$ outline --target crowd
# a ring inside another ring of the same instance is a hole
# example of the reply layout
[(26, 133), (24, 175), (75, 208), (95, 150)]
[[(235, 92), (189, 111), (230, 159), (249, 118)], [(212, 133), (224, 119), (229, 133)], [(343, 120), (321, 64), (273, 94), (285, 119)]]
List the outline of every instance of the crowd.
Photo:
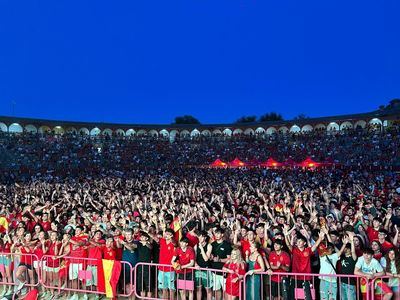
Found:
[[(306, 299), (312, 299), (315, 292), (320, 299), (360, 299), (366, 296), (368, 282), (356, 278), (376, 279), (375, 290), (385, 299), (399, 299), (400, 257), (399, 250), (400, 202), (400, 178), (398, 173), (386, 169), (370, 171), (361, 168), (303, 170), (299, 169), (212, 169), (195, 167), (218, 157), (239, 156), (249, 160), (273, 156), (277, 157), (326, 156), (350, 165), (366, 164), (393, 165), (399, 162), (398, 132), (372, 133), (352, 131), (336, 135), (277, 136), (266, 139), (248, 138), (181, 141), (176, 142), (104, 138), (100, 140), (74, 136), (54, 137), (29, 135), (3, 136), (1, 142), (2, 153), (0, 196), (0, 265), (1, 283), (12, 283), (16, 286), (3, 284), (2, 296), (9, 297), (15, 292), (25, 289), (43, 273), (46, 284), (59, 289), (40, 288), (43, 300), (64, 297), (63, 288), (96, 289), (98, 282), (96, 265), (79, 261), (83, 258), (117, 260), (131, 264), (136, 269), (135, 276), (122, 270), (117, 289), (129, 293), (129, 283), (133, 283), (137, 295), (167, 299), (237, 299), (245, 293), (247, 299), (294, 299), (301, 289)], [(80, 279), (81, 270), (90, 270), (90, 278)], [(69, 294), (67, 299), (78, 299), (78, 294)], [(149, 267), (145, 263), (158, 263), (159, 267)], [(304, 274), (295, 278), (287, 272)], [(334, 274), (342, 274), (339, 281)]]
[(168, 169), (180, 166), (199, 166), (209, 164), (217, 158), (227, 161), (231, 161), (236, 157), (246, 162), (256, 161), (261, 162), (271, 157), (279, 161), (283, 161), (289, 158), (302, 162), (309, 155), (317, 161), (323, 161), (330, 160), (346, 166), (400, 166), (400, 140), (399, 136), (400, 130), (394, 128), (383, 131), (347, 130), (329, 134), (325, 132), (318, 132), (299, 134), (280, 134), (260, 136), (214, 137), (199, 137), (191, 139), (177, 139), (172, 143), (167, 139), (156, 139), (148, 137), (93, 137), (69, 134), (62, 136), (46, 135), (42, 136), (26, 134), (14, 136), (0, 133), (0, 167), (2, 171), (0, 178), (1, 182), (29, 179), (33, 176), (39, 176), (50, 175), (62, 178), (76, 176), (84, 169), (86, 174), (99, 175), (117, 171), (128, 172), (133, 169), (144, 168), (161, 168)]

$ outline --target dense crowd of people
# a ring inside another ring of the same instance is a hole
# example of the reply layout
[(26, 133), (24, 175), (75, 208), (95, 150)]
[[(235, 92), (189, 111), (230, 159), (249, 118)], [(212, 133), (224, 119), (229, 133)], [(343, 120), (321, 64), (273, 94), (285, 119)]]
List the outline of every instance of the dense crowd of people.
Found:
[(99, 175), (115, 171), (128, 172), (133, 169), (144, 168), (171, 168), (191, 165), (196, 166), (206, 165), (219, 158), (225, 161), (231, 161), (236, 157), (246, 162), (256, 161), (261, 162), (271, 157), (279, 161), (283, 161), (290, 158), (296, 161), (302, 161), (309, 155), (317, 161), (323, 161), (330, 160), (346, 166), (400, 166), (399, 152), (400, 146), (400, 130), (393, 128), (384, 131), (358, 130), (347, 130), (335, 132), (318, 132), (298, 134), (281, 134), (257, 136), (213, 137), (201, 137), (185, 139), (178, 139), (172, 143), (167, 139), (156, 139), (148, 137), (93, 137), (81, 135), (68, 134), (63, 136), (25, 134), (11, 137), (6, 134), (0, 135), (0, 166), (3, 172), (0, 176), (0, 180), (22, 180), (37, 175), (50, 175), (60, 177), (68, 177), (80, 175), (82, 169), (86, 174)]
[[(278, 135), (266, 138), (245, 137), (212, 139), (177, 140), (173, 143), (162, 140), (115, 138), (94, 139), (82, 136), (67, 136), (60, 137), (25, 135), (1, 137), (0, 232), (0, 270), (3, 296), (8, 297), (35, 281), (40, 272), (47, 286), (58, 287), (54, 289), (41, 289), (41, 298), (46, 299), (64, 298), (63, 288), (97, 289), (97, 266), (78, 259), (105, 259), (126, 262), (137, 268), (134, 276), (129, 272), (121, 272), (118, 290), (128, 293), (132, 282), (137, 296), (170, 299), (237, 299), (246, 293), (246, 299), (294, 299), (299, 288), (303, 291), (305, 299), (312, 299), (315, 292), (320, 299), (365, 299), (370, 280), (376, 279), (374, 291), (386, 299), (399, 299), (400, 257), (399, 249), (400, 203), (400, 175), (391, 169), (373, 170), (356, 167), (367, 165), (395, 166), (400, 162), (399, 131), (365, 132), (356, 130), (335, 134)], [(310, 155), (319, 160), (329, 157), (344, 164), (350, 168), (298, 169), (220, 169), (198, 168), (218, 157), (228, 160), (237, 156), (245, 160), (262, 160), (268, 157), (300, 159)], [(90, 270), (90, 276), (83, 281), (79, 275), (82, 270)], [(69, 294), (68, 299), (79, 299), (77, 294)], [(159, 267), (149, 267), (145, 263), (158, 263)], [(288, 272), (304, 274), (300, 276), (290, 276)]]

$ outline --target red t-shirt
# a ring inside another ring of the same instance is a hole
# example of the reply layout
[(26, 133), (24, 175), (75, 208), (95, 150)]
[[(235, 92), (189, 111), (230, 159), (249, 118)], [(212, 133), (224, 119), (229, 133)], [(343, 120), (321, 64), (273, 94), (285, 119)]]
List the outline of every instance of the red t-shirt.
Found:
[[(50, 256), (57, 256), (58, 254), (55, 250), (57, 244), (57, 251), (59, 251), (61, 247), (61, 243), (56, 241), (57, 242), (50, 242), (50, 243), (47, 255), (48, 254)], [(53, 268), (59, 267), (60, 263), (60, 259), (55, 259), (51, 257), (48, 257), (47, 260), (47, 266)]]
[(241, 245), (241, 251), (244, 258), (246, 255), (246, 250), (250, 255), (250, 242), (247, 240), (242, 240), (240, 241)]
[[(42, 244), (39, 241), (37, 244), (37, 249), (35, 246), (34, 253), (38, 258), (39, 261), (46, 253), (43, 252)], [(49, 242), (45, 242), (45, 247), (49, 247)]]
[[(269, 261), (270, 265), (275, 267), (279, 264), (277, 263), (280, 262), (280, 266), (289, 267), (290, 267), (291, 259), (288, 253), (281, 251), (281, 254), (279, 255), (274, 251), (270, 253), (269, 257)], [(276, 273), (282, 273), (289, 272), (280, 267), (279, 269), (274, 269), (273, 272)], [(278, 276), (273, 276), (272, 275), (271, 280), (275, 282), (279, 282), (281, 278), (279, 280)]]
[(116, 250), (114, 248), (110, 248), (104, 247), (103, 250), (103, 258), (109, 260), (116, 260)]
[(51, 222), (48, 221), (44, 222), (42, 221), (38, 223), (42, 226), (43, 230), (47, 232), (47, 231), (51, 230)]
[(87, 258), (87, 252), (85, 248), (83, 247), (70, 244), (70, 252), (69, 256), (72, 257), (79, 258), (81, 259), (70, 259), (70, 263), (81, 264), (85, 264), (83, 263), (87, 260), (81, 258)]
[[(299, 250), (296, 246), (292, 250), (292, 273), (311, 273), (311, 256), (312, 254), (311, 247), (306, 247), (303, 251)], [(301, 276), (296, 279), (300, 280), (309, 280), (312, 278), (309, 276)]]
[(390, 249), (394, 248), (394, 245), (391, 243), (385, 240), (384, 243), (380, 244), (381, 246), (381, 250), (383, 254), (387, 254), (388, 253)]
[[(92, 245), (88, 247), (88, 258), (91, 259), (96, 259), (96, 261), (94, 260), (88, 260), (88, 265), (97, 265), (97, 260), (102, 259), (103, 249), (104, 245), (100, 246), (96, 246)], [(104, 240), (99, 240), (98, 243), (102, 244), (106, 244)]]
[(198, 240), (197, 236), (192, 235), (189, 231), (186, 235), (186, 237), (189, 241), (189, 246), (193, 248), (193, 247), (199, 243), (199, 238)]
[[(167, 243), (165, 239), (161, 237), (160, 242), (159, 262), (159, 264), (171, 265), (171, 262), (173, 257), (175, 253), (175, 247), (173, 243), (174, 242)], [(161, 266), (158, 269), (164, 272), (171, 272), (173, 268), (169, 267)]]
[[(191, 260), (195, 260), (195, 253), (193, 248), (191, 247), (187, 247), (186, 251), (184, 252), (180, 247), (175, 249), (175, 252), (174, 256), (178, 257), (179, 263), (182, 266), (190, 263)], [(184, 270), (186, 269), (182, 270), (177, 270), (176, 273), (183, 273), (188, 272), (188, 270)]]
[(378, 240), (379, 231), (375, 230), (373, 227), (369, 226), (366, 231), (369, 241), (372, 242), (374, 240)]

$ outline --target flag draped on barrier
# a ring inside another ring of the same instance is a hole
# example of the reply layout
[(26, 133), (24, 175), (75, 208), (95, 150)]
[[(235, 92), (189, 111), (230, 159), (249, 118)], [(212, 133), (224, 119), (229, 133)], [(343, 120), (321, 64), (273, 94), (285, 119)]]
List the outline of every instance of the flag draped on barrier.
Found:
[(114, 298), (118, 295), (116, 290), (119, 278), (121, 271), (121, 262), (114, 260), (107, 260), (103, 259), (98, 261), (98, 291), (105, 293), (107, 298)]

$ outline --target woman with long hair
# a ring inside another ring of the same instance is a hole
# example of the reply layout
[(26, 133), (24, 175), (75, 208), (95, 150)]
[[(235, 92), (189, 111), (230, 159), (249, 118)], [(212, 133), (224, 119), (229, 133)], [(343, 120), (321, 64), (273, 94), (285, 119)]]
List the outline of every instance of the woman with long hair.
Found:
[(249, 251), (246, 255), (246, 261), (248, 265), (248, 270), (246, 282), (246, 299), (253, 300), (261, 300), (261, 276), (256, 273), (265, 272), (265, 264), (263, 259), (259, 251), (259, 245), (256, 243), (251, 243)]
[(245, 263), (242, 257), (241, 252), (238, 248), (234, 248), (231, 253), (229, 260), (225, 264), (222, 270), (228, 274), (226, 280), (226, 285), (225, 283), (226, 289), (225, 291), (226, 295), (226, 300), (234, 300), (239, 298), (240, 294), (240, 285), (244, 277), (246, 268)]
[(34, 252), (34, 248), (32, 244), (32, 236), (30, 232), (25, 232), (24, 239), (21, 244), (19, 243), (13, 245), (14, 250), (15, 248), (15, 253), (20, 254), (21, 256), (19, 265), (16, 271), (16, 278), (21, 282), (18, 286), (17, 290), (21, 290), (25, 284), (29, 281), (30, 284), (34, 284), (33, 256)]
[(396, 249), (390, 249), (383, 259), (382, 257), (381, 263), (386, 273), (386, 275), (391, 277), (389, 280), (388, 284), (389, 286), (392, 290), (394, 295), (394, 299), (400, 299), (400, 291), (399, 287), (400, 281), (400, 254), (398, 250)]

